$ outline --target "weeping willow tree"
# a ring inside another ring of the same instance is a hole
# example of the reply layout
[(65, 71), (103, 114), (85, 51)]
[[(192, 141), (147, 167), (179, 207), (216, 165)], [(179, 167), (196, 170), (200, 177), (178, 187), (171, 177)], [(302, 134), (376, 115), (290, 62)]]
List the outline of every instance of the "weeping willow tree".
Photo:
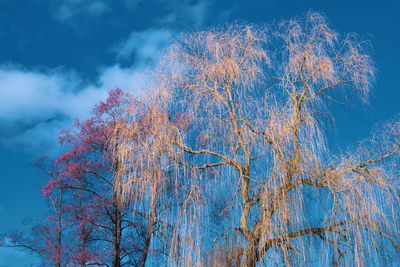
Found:
[[(180, 217), (167, 247), (175, 265), (190, 266), (246, 266), (318, 264), (340, 264), (360, 266), (394, 260), (398, 255), (400, 242), (396, 212), (399, 207), (398, 191), (399, 187), (398, 166), (400, 123), (394, 120), (381, 125), (369, 140), (362, 141), (343, 152), (331, 152), (326, 141), (327, 121), (334, 117), (328, 110), (335, 102), (357, 101), (366, 104), (374, 75), (374, 68), (368, 52), (368, 43), (361, 41), (353, 34), (343, 36), (330, 29), (324, 17), (317, 13), (309, 12), (306, 16), (266, 27), (236, 25), (217, 30), (186, 34), (173, 43), (156, 71), (158, 89), (151, 92), (157, 96), (156, 111), (164, 117), (153, 114), (154, 121), (161, 122), (151, 138), (140, 144), (153, 144), (151, 153), (142, 155), (140, 162), (146, 162), (143, 175), (147, 177), (160, 177), (145, 180), (159, 187), (162, 175), (148, 175), (149, 170), (162, 169), (167, 173), (176, 168), (185, 169), (173, 179), (184, 181), (188, 193), (182, 195), (180, 186), (174, 186), (175, 195), (190, 197), (194, 207), (182, 206), (169, 216)], [(142, 178), (140, 173), (125, 178), (127, 192)], [(177, 115), (184, 118), (185, 127), (178, 127), (172, 122)]]

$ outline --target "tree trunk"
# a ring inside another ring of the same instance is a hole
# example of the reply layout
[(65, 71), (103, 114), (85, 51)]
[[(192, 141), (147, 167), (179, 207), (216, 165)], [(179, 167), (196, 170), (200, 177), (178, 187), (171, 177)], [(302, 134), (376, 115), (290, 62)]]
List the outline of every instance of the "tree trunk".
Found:
[(140, 267), (144, 267), (146, 262), (149, 249), (154, 226), (155, 218), (155, 213), (157, 198), (157, 186), (153, 186), (153, 191), (151, 203), (151, 209), (148, 224), (148, 229), (144, 245), (144, 247), (140, 263)]
[(61, 187), (59, 187), (59, 193), (58, 210), (58, 214), (57, 219), (58, 223), (57, 236), (57, 258), (55, 263), (56, 267), (61, 267), (61, 250), (62, 226), (62, 207), (63, 195), (63, 191)]
[(150, 245), (151, 237), (152, 237), (153, 227), (154, 221), (152, 222), (149, 221), (149, 225), (147, 235), (145, 240), (144, 247), (140, 263), (140, 267), (144, 267), (146, 262), (149, 249)]
[(254, 240), (252, 240), (248, 242), (248, 249), (247, 249), (245, 254), (246, 258), (245, 262), (244, 267), (256, 267), (256, 265), (258, 261), (258, 242)]
[[(82, 231), (81, 234), (83, 237), (81, 241), (81, 252), (84, 252), (86, 249), (86, 239), (84, 231)], [(85, 267), (86, 265), (86, 260), (84, 257), (80, 259), (79, 258), (80, 264), (81, 267)]]
[(117, 203), (114, 203), (114, 219), (115, 219), (113, 227), (113, 233), (112, 231), (113, 237), (113, 256), (112, 267), (120, 267), (121, 265), (121, 247), (120, 249), (122, 232), (121, 226), (122, 222), (121, 217), (122, 217), (121, 212)]
[[(112, 199), (113, 203), (113, 233), (112, 231), (113, 237), (113, 256), (112, 267), (121, 267), (121, 250), (122, 226), (122, 214), (121, 209), (122, 209), (119, 198), (122, 192), (120, 170), (120, 163), (118, 158), (114, 158), (114, 162), (113, 166), (114, 174), (113, 195)], [(118, 148), (118, 142), (114, 145), (115, 155), (118, 155), (119, 146)], [(119, 137), (119, 129), (117, 129), (116, 135), (118, 141)]]

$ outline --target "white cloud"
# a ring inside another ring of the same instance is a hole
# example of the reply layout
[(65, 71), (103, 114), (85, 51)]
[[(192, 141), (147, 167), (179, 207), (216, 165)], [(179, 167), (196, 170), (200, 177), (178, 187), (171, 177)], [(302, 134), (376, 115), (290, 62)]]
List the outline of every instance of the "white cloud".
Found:
[(0, 70), (0, 119), (7, 120), (12, 120), (23, 117), (37, 117), (46, 112), (51, 111), (53, 112), (64, 108), (59, 101), (64, 101), (63, 96), (63, 91), (68, 92), (75, 84), (67, 79), (66, 74), (60, 73), (27, 72), (16, 68), (9, 69), (3, 66)]
[(140, 94), (142, 68), (125, 69), (117, 65), (101, 69), (96, 83), (82, 86), (83, 82), (75, 74), (58, 71), (45, 72), (41, 71), (29, 71), (16, 67), (0, 66), (0, 122), (3, 128), (0, 132), (0, 143), (4, 146), (18, 144), (23, 145), (30, 150), (35, 151), (39, 149), (44, 150), (47, 146), (48, 151), (41, 151), (41, 153), (52, 153), (57, 139), (57, 133), (62, 129), (70, 127), (74, 118), (84, 119), (88, 118), (93, 107), (101, 101), (106, 99), (109, 90), (119, 87), (136, 95)]

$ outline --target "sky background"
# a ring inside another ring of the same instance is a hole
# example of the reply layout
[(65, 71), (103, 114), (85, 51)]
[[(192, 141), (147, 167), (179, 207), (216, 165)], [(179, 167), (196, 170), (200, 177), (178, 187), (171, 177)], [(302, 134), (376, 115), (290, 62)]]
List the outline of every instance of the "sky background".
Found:
[[(26, 229), (30, 222), (44, 218), (46, 206), (40, 195), (40, 188), (48, 178), (32, 167), (34, 161), (41, 155), (54, 156), (61, 151), (56, 141), (59, 130), (71, 127), (74, 118), (84, 119), (88, 117), (93, 106), (106, 98), (107, 90), (118, 87), (139, 95), (144, 70), (154, 65), (169, 41), (180, 33), (202, 30), (231, 22), (266, 24), (301, 15), (310, 10), (321, 12), (326, 16), (331, 27), (340, 33), (356, 32), (362, 39), (370, 40), (373, 48), (373, 57), (377, 70), (377, 79), (368, 105), (363, 107), (352, 105), (334, 113), (336, 120), (329, 139), (331, 148), (340, 149), (355, 141), (368, 137), (376, 124), (394, 117), (400, 110), (400, 88), (399, 84), (400, 70), (400, 1), (391, 0), (373, 1), (337, 0), (333, 1), (311, 0), (304, 1), (268, 0), (228, 1), (126, 0), (113, 1), (96, 0), (0, 0), (0, 234), (15, 229)], [(0, 266), (26, 266), (30, 263), (35, 263), (35, 258), (26, 253), (11, 249), (0, 248)]]

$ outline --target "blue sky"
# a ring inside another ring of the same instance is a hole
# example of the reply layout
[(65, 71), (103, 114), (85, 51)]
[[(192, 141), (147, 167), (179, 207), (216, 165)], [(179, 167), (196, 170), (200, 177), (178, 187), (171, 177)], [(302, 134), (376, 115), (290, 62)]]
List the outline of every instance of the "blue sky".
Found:
[[(303, 14), (311, 9), (326, 14), (331, 27), (341, 33), (355, 32), (363, 39), (371, 40), (378, 75), (369, 105), (361, 108), (351, 106), (337, 113), (334, 131), (330, 139), (334, 146), (345, 146), (351, 142), (367, 137), (376, 123), (393, 118), (400, 110), (399, 64), (400, 60), (400, 5), (398, 1), (340, 0), (333, 1), (307, 0), (300, 1), (276, 0), (221, 1), (133, 0), (107, 1), (102, 0), (0, 0), (0, 219), (0, 233), (25, 227), (26, 221), (40, 219), (45, 213), (45, 205), (39, 195), (40, 187), (48, 179), (32, 168), (32, 162), (41, 155), (55, 156), (60, 150), (56, 143), (58, 131), (70, 126), (74, 118), (86, 118), (94, 104), (106, 97), (107, 90), (119, 87), (137, 94), (141, 94), (142, 75), (145, 69), (154, 65), (171, 38), (185, 31), (196, 31), (234, 21), (265, 24)], [(18, 251), (0, 248), (0, 266), (22, 266), (33, 261), (32, 257)]]

